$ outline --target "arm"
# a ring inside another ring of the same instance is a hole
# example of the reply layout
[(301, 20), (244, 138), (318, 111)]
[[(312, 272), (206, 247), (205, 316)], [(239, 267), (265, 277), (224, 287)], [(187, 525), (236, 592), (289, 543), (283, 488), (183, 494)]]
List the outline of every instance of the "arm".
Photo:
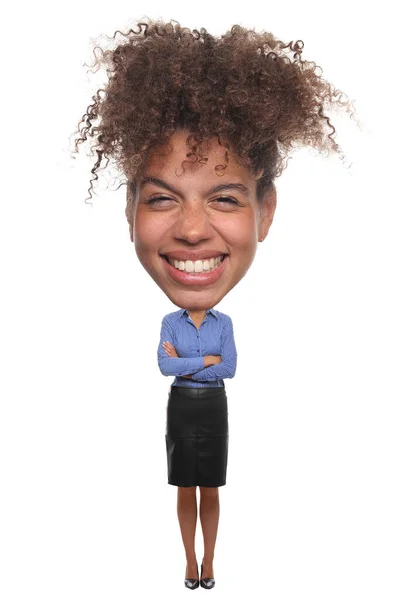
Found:
[(237, 359), (237, 354), (233, 331), (233, 327), (231, 319), (228, 316), (228, 319), (224, 326), (221, 341), (221, 355), (222, 361), (217, 364), (208, 367), (192, 375), (191, 379), (198, 381), (214, 381), (219, 379), (230, 378), (234, 377), (236, 371)]
[[(222, 361), (221, 356), (209, 355), (203, 356), (204, 360), (204, 367), (208, 367), (212, 365), (217, 364)], [(181, 377), (193, 379), (191, 378), (193, 378), (192, 374), (187, 374), (189, 375), (184, 375)]]
[(182, 376), (186, 374), (193, 373), (204, 369), (204, 357), (184, 358), (173, 358), (168, 356), (162, 345), (163, 341), (168, 341), (174, 346), (174, 338), (172, 328), (164, 316), (164, 318), (162, 322), (160, 340), (157, 353), (159, 367), (162, 374), (166, 376)]

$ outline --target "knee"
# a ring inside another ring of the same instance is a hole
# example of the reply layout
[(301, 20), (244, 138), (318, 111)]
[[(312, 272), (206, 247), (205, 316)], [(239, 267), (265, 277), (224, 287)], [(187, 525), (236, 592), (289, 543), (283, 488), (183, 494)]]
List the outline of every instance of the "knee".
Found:
[(209, 497), (213, 498), (218, 497), (219, 490), (218, 487), (210, 487), (198, 486), (200, 487), (200, 491), (201, 497)]

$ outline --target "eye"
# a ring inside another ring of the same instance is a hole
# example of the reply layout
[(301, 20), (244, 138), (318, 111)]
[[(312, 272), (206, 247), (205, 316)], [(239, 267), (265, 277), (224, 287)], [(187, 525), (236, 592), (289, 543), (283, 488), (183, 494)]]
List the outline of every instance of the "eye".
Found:
[[(239, 205), (239, 203), (235, 200), (231, 198), (227, 197), (220, 197), (213, 200), (213, 201), (217, 202), (220, 204), (226, 204)], [(168, 197), (161, 196), (159, 197), (155, 197), (148, 200), (147, 199), (147, 204), (159, 204), (165, 201), (169, 201), (173, 200), (172, 198)]]
[(219, 197), (214, 200), (220, 203), (221, 203), (221, 201), (235, 205), (238, 205), (238, 202), (235, 200), (231, 198), (227, 197)]
[(156, 198), (152, 198), (147, 201), (147, 204), (156, 204), (161, 202), (165, 200), (172, 200), (171, 198), (167, 197), (154, 197)]

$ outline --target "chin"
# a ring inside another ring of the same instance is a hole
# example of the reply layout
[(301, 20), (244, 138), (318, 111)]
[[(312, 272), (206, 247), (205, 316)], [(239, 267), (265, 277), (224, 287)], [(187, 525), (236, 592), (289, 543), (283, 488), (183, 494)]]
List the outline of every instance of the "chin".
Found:
[(205, 290), (201, 289), (197, 290), (179, 290), (165, 289), (160, 286), (166, 295), (171, 301), (174, 304), (180, 308), (185, 308), (195, 310), (206, 310), (215, 306), (225, 297), (229, 290), (222, 291), (216, 290)]

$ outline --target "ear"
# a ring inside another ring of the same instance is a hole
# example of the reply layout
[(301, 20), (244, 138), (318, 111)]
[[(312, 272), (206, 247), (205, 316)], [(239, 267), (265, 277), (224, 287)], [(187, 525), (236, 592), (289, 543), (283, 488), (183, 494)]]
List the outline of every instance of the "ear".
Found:
[(274, 215), (277, 203), (277, 194), (276, 189), (274, 183), (273, 183), (269, 190), (265, 195), (262, 200), (260, 208), (260, 212), (258, 232), (258, 240), (263, 241), (266, 237), (274, 217)]

